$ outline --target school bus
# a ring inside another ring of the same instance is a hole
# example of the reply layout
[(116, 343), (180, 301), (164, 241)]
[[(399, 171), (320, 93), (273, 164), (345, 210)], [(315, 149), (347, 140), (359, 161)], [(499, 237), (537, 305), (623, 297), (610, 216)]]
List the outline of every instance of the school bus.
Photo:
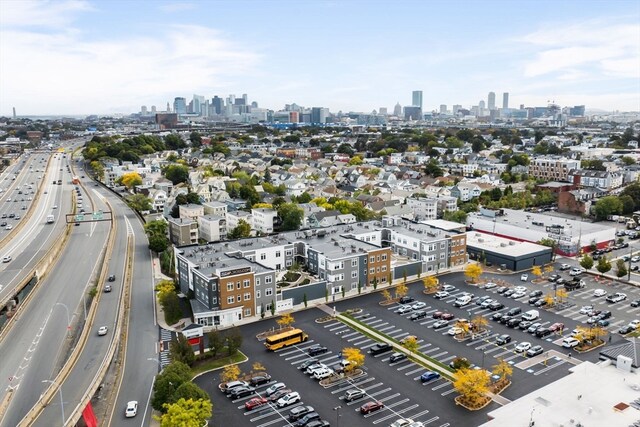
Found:
[(292, 345), (306, 341), (308, 339), (308, 335), (299, 329), (293, 329), (291, 330), (274, 335), (268, 337), (265, 342), (265, 347), (269, 350), (276, 350), (286, 346)]

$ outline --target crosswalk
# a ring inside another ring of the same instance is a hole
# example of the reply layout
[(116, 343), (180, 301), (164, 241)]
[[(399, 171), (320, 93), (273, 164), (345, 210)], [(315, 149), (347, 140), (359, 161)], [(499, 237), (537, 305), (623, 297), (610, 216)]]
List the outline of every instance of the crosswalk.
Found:
[(161, 369), (165, 367), (171, 363), (169, 352), (170, 343), (173, 339), (173, 334), (171, 331), (161, 328), (160, 331), (161, 350), (159, 354), (159, 358)]

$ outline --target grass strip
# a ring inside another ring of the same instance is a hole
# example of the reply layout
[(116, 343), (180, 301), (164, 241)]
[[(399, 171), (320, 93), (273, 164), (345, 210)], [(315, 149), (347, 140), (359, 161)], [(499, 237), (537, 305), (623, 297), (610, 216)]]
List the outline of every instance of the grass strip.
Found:
[(220, 358), (215, 358), (201, 360), (196, 362), (192, 368), (192, 373), (194, 377), (203, 373), (210, 371), (219, 369), (224, 367), (228, 365), (240, 363), (249, 359), (245, 354), (238, 350), (234, 355)]

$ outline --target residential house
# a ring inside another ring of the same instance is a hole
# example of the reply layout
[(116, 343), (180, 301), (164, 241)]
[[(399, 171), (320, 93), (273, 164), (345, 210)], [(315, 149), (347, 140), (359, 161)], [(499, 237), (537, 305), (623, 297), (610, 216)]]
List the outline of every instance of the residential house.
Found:
[(474, 198), (479, 197), (481, 193), (481, 189), (478, 185), (471, 183), (464, 182), (460, 182), (453, 186), (450, 191), (452, 197), (455, 197), (464, 202), (470, 201)]
[(197, 218), (199, 234), (199, 238), (207, 242), (215, 242), (223, 240), (226, 240), (227, 236), (226, 216), (208, 215), (204, 215)]
[(179, 214), (180, 218), (190, 218), (194, 220), (203, 215), (204, 215), (204, 209), (203, 205), (193, 204), (187, 204), (185, 205), (179, 205)]
[(188, 218), (169, 218), (168, 222), (169, 226), (169, 237), (171, 242), (178, 247), (197, 244), (199, 236), (198, 229), (198, 224), (194, 219)]
[(580, 170), (573, 170), (569, 172), (568, 180), (576, 185), (584, 187), (594, 187), (606, 190), (612, 190), (623, 185), (623, 173), (604, 171), (578, 169)]
[(211, 202), (206, 202), (202, 204), (204, 210), (204, 214), (207, 215), (219, 216), (225, 218), (227, 211), (227, 204), (219, 201), (209, 201)]

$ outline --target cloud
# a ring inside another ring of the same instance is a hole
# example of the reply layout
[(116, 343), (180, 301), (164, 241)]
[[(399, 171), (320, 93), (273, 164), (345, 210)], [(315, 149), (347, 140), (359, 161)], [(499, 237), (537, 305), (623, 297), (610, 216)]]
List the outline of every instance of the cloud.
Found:
[(174, 3), (168, 3), (160, 5), (159, 8), (162, 12), (171, 13), (183, 11), (190, 10), (194, 9), (196, 5), (192, 3), (182, 2), (178, 2)]
[(58, 23), (69, 22), (67, 26), (46, 32), (36, 31), (29, 28), (0, 28), (0, 73), (4, 76), (0, 81), (0, 114), (8, 114), (13, 106), (22, 114), (71, 114), (79, 112), (108, 112), (110, 107), (124, 108), (125, 112), (138, 110), (141, 105), (156, 104), (160, 110), (176, 96), (189, 96), (195, 92), (209, 97), (212, 90), (233, 86), (238, 78), (253, 74), (261, 61), (261, 55), (233, 41), (218, 31), (195, 25), (173, 25), (155, 36), (135, 36), (90, 41), (80, 29), (72, 25), (72, 16), (79, 10), (88, 10), (74, 1), (60, 13), (60, 4), (53, 2), (45, 4), (52, 9)]
[(93, 11), (94, 9), (87, 1), (81, 0), (50, 0), (46, 1), (24, 0), (8, 1), (6, 0), (2, 2), (2, 13), (0, 13), (0, 27), (4, 29), (9, 28), (23, 27), (46, 28), (60, 28), (70, 24), (76, 19), (77, 15), (84, 12)]
[(524, 62), (524, 77), (538, 77), (556, 73), (561, 76), (572, 75), (597, 75), (621, 78), (640, 78), (640, 28), (635, 24), (620, 23), (616, 20), (599, 19), (576, 24), (546, 27), (521, 37), (518, 41), (533, 50), (531, 59)]

